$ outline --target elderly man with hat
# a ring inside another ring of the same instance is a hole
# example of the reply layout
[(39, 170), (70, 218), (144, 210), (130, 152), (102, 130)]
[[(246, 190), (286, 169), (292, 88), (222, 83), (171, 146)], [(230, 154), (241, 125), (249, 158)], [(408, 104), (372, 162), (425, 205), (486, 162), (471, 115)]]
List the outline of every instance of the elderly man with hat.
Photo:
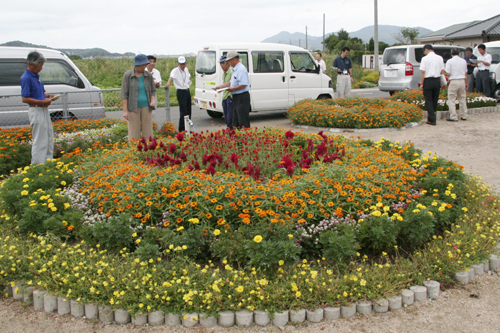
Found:
[[(234, 107), (232, 95), (228, 90), (224, 90), (222, 98), (222, 105), (226, 124), (229, 129), (232, 129), (232, 126)], [(217, 90), (221, 89), (225, 84), (230, 83), (231, 78), (233, 73), (233, 71), (228, 62), (226, 55), (222, 55), (219, 61), (221, 67), (224, 72), (223, 75), (223, 85), (215, 87), (214, 89)]]
[(250, 83), (247, 69), (245, 67), (239, 60), (239, 54), (235, 51), (229, 51), (226, 56), (229, 64), (233, 69), (233, 73), (230, 82), (224, 84), (218, 87), (223, 88), (228, 87), (228, 91), (232, 93), (233, 97), (234, 107), (233, 121), (232, 123), (233, 127), (242, 128), (242, 127), (249, 128), (250, 126), (249, 116), (250, 108), (250, 96), (249, 92), (250, 88)]
[(179, 110), (180, 114), (178, 130), (181, 132), (185, 131), (184, 117), (188, 115), (191, 120), (191, 98), (190, 89), (191, 82), (190, 78), (191, 76), (187, 67), (186, 66), (186, 58), (183, 56), (178, 56), (178, 66), (171, 71), (170, 76), (165, 86), (168, 90), (172, 81), (174, 82), (174, 85), (177, 91), (176, 92), (177, 99), (179, 103)]
[(121, 87), (121, 94), (120, 96), (123, 100), (124, 117), (128, 122), (128, 136), (129, 140), (137, 140), (143, 137), (146, 139), (153, 137), (153, 125), (152, 112), (155, 108), (155, 100), (156, 88), (152, 74), (145, 70), (149, 62), (145, 54), (141, 54), (135, 55), (134, 68), (124, 74)]

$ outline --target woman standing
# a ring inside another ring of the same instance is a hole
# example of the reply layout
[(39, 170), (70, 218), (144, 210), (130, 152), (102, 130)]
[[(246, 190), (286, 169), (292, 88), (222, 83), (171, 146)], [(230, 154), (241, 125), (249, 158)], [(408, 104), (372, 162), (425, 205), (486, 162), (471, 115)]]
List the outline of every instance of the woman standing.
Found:
[(152, 112), (155, 108), (155, 99), (156, 87), (151, 73), (145, 70), (149, 62), (145, 54), (139, 54), (135, 56), (134, 69), (129, 71), (124, 74), (121, 87), (121, 94), (120, 96), (123, 100), (124, 117), (128, 122), (128, 136), (129, 140), (137, 140), (143, 137), (146, 139), (153, 137), (153, 125)]

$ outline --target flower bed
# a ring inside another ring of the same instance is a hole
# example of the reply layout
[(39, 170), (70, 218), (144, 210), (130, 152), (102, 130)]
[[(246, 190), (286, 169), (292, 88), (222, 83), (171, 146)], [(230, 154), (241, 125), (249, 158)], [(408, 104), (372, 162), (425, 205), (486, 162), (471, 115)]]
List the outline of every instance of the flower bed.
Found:
[(304, 125), (329, 128), (376, 128), (393, 127), (400, 128), (404, 126), (408, 123), (421, 121), (422, 117), (419, 108), (401, 102), (389, 101), (382, 99), (372, 99), (355, 97), (353, 98), (326, 100), (305, 100), (295, 103), (288, 111), (287, 115), (294, 125)]
[[(425, 102), (422, 90), (406, 90), (397, 92), (389, 99), (392, 101), (403, 102), (418, 105), (422, 110), (426, 110), (425, 106)], [(486, 97), (480, 93), (471, 93), (467, 92), (467, 108), (475, 108), (491, 106), (496, 106), (497, 104), (495, 99)], [(447, 102), (448, 98), (447, 93), (447, 89), (441, 89), (439, 97), (437, 111), (448, 111), (449, 109)], [(458, 101), (456, 101), (457, 109), (459, 109)]]
[(302, 135), (271, 129), (252, 129), (240, 131), (223, 131), (141, 142), (133, 146), (123, 142), (72, 153), (63, 153), (61, 160), (24, 168), (4, 181), (0, 189), (2, 243), (0, 247), (0, 285), (18, 281), (46, 289), (57, 295), (129, 310), (134, 314), (160, 310), (170, 313), (192, 312), (212, 314), (222, 310), (259, 309), (270, 311), (345, 304), (358, 300), (391, 296), (410, 285), (419, 284), (428, 278), (450, 283), (454, 273), (486, 258), (495, 245), (498, 234), (498, 200), (474, 180), (467, 179), (458, 165), (432, 155), (422, 153), (410, 145), (350, 140), (340, 136)]

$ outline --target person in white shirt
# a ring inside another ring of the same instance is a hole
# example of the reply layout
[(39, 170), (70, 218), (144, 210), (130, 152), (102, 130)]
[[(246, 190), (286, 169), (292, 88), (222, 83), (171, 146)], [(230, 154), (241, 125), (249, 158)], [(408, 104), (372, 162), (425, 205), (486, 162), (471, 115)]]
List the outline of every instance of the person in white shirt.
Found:
[(439, 96), (440, 88), (440, 76), (445, 73), (444, 66), (444, 62), (443, 58), (435, 53), (432, 45), (426, 44), (423, 48), (425, 56), (422, 58), (420, 67), (421, 73), (421, 88), (423, 91), (428, 118), (426, 123), (435, 126), (436, 124), (436, 119), (435, 110), (436, 112)]
[(467, 120), (467, 114), (466, 91), (468, 88), (468, 84), (467, 63), (464, 59), (459, 57), (459, 52), (458, 48), (453, 48), (451, 51), (452, 58), (446, 62), (445, 75), (449, 79), (448, 94), (448, 103), (450, 115), (447, 120), (456, 122), (458, 120), (455, 101), (458, 99), (460, 107), (460, 115), (462, 120)]
[(486, 53), (486, 48), (484, 44), (478, 45), (478, 50), (480, 54), (477, 58), (478, 62), (478, 71), (476, 74), (476, 88), (477, 92), (483, 93), (487, 97), (491, 97), (491, 93), (490, 78), (489, 79), (490, 71), (490, 66), (492, 62), (492, 56)]
[[(158, 89), (161, 85), (162, 80), (160, 72), (155, 68), (157, 58), (151, 55), (148, 55), (147, 58), (149, 62), (149, 63), (146, 68), (146, 70), (152, 74), (155, 85)], [(156, 92), (155, 94), (155, 106), (157, 109), (158, 105), (158, 102)], [(154, 112), (153, 110), (153, 114), (154, 116)]]
[(179, 110), (180, 114), (178, 130), (181, 132), (185, 131), (184, 117), (188, 115), (191, 120), (191, 97), (190, 90), (191, 82), (190, 78), (191, 76), (187, 67), (186, 66), (186, 60), (184, 56), (178, 56), (178, 66), (171, 71), (170, 76), (165, 87), (169, 89), (172, 80), (177, 91), (176, 93), (177, 99), (179, 103)]
[(316, 59), (320, 67), (320, 72), (326, 74), (326, 64), (324, 60), (322, 60), (322, 54), (318, 52), (316, 55)]

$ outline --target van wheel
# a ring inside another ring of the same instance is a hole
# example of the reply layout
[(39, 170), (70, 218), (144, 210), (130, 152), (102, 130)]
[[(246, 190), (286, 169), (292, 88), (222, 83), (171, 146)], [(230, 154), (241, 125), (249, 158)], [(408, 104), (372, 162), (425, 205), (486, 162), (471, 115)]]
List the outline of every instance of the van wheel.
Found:
[(215, 111), (207, 110), (207, 114), (212, 118), (221, 118), (223, 117), (223, 113)]
[[(63, 117), (63, 113), (62, 111), (58, 111), (50, 114), (51, 120), (53, 122), (64, 119)], [(69, 115), (69, 120), (77, 120), (77, 117), (73, 114), (71, 112), (67, 115)]]
[(500, 103), (500, 84), (499, 84), (494, 91), (492, 97), (496, 99), (498, 103), (499, 101)]
[(332, 97), (328, 94), (324, 94), (319, 96), (318, 96), (317, 100), (321, 100), (332, 99)]

